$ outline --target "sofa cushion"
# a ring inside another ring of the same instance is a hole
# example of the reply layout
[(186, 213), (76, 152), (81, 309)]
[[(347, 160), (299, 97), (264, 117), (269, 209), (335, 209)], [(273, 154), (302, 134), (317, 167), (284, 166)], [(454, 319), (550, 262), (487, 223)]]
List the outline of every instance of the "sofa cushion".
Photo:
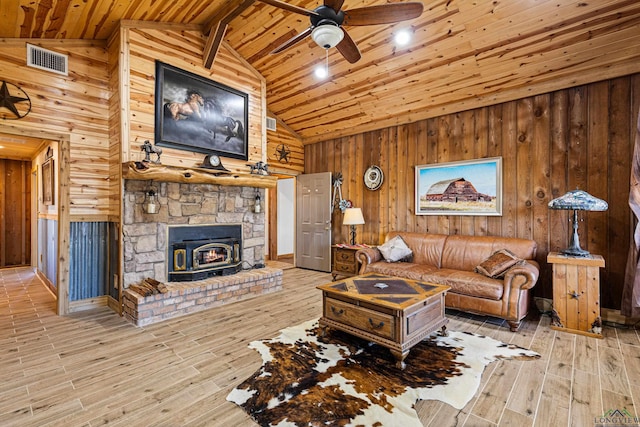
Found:
[(536, 251), (536, 241), (516, 238), (505, 238), (493, 236), (474, 236), (452, 235), (447, 238), (442, 254), (442, 268), (446, 268), (467, 271), (471, 271), (496, 251), (506, 248), (520, 258), (526, 260), (535, 259)]
[(431, 283), (449, 286), (451, 287), (449, 292), (467, 295), (475, 297), (496, 300), (500, 300), (503, 295), (504, 284), (503, 280), (490, 278), (478, 273), (447, 269), (440, 269), (423, 275), (422, 280)]
[(390, 231), (386, 237), (386, 241), (394, 237), (399, 235), (413, 252), (411, 262), (418, 264), (424, 264), (437, 267), (441, 267), (441, 261), (443, 248), (448, 236), (440, 234), (427, 234), (414, 232), (394, 231)]
[(378, 246), (378, 249), (382, 255), (384, 259), (388, 262), (396, 262), (406, 258), (412, 255), (412, 251), (406, 244), (400, 236), (396, 236), (388, 241), (382, 245)]
[(479, 273), (492, 278), (502, 278), (508, 269), (522, 261), (521, 259), (507, 249), (502, 249), (495, 252), (481, 263), (475, 267), (475, 272)]
[(436, 267), (427, 265), (405, 262), (388, 263), (388, 262), (381, 261), (370, 264), (367, 269), (367, 272), (373, 272), (389, 276), (399, 276), (414, 280), (423, 281), (424, 276), (434, 271), (438, 271)]
[(450, 286), (451, 288), (450, 292), (494, 300), (501, 300), (503, 293), (503, 281), (498, 279), (493, 279), (474, 272), (466, 272), (449, 269), (440, 269), (427, 265), (404, 262), (389, 263), (381, 261), (370, 264), (367, 269), (367, 273), (373, 272), (390, 276), (398, 276), (435, 284)]

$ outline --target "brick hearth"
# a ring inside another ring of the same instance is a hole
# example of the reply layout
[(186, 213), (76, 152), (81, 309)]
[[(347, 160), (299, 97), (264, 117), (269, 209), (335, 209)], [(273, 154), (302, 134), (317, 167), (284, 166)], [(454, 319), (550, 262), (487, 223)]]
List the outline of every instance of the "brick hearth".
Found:
[(169, 292), (145, 297), (129, 289), (123, 291), (124, 313), (125, 318), (138, 326), (143, 326), (171, 318), (185, 315), (232, 302), (243, 300), (278, 291), (282, 289), (282, 270), (268, 267), (263, 269), (248, 270), (229, 276), (218, 276), (199, 281), (187, 282), (172, 282), (166, 283)]

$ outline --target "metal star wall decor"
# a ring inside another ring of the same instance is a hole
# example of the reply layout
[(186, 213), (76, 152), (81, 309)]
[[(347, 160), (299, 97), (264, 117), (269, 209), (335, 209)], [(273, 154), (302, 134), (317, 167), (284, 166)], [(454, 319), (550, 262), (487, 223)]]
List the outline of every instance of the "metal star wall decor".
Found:
[(3, 80), (0, 89), (0, 117), (4, 120), (14, 120), (23, 118), (31, 111), (31, 102), (29, 96), (19, 87)]
[(289, 163), (290, 150), (288, 146), (285, 144), (280, 144), (276, 149), (276, 154), (280, 163)]

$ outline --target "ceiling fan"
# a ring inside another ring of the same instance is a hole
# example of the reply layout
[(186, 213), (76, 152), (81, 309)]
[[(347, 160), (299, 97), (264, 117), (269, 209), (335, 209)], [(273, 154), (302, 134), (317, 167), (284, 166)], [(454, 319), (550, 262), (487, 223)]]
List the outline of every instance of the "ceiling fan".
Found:
[(355, 63), (361, 58), (361, 54), (356, 44), (342, 26), (362, 26), (395, 23), (419, 17), (423, 11), (423, 4), (419, 2), (391, 3), (380, 5), (364, 7), (348, 10), (341, 10), (344, 0), (324, 0), (324, 4), (312, 10), (307, 9), (286, 3), (280, 0), (258, 0), (265, 3), (292, 12), (310, 17), (311, 25), (305, 30), (285, 42), (274, 50), (272, 54), (279, 53), (293, 46), (310, 35), (317, 44), (325, 49), (336, 47), (348, 62)]

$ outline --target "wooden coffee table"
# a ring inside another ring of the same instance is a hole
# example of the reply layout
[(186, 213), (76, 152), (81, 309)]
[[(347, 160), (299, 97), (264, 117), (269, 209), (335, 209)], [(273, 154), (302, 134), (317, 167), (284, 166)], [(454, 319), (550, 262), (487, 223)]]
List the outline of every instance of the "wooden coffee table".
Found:
[(323, 315), (319, 321), (321, 327), (338, 329), (389, 348), (397, 362), (396, 367), (403, 369), (405, 365), (404, 361), (412, 347), (439, 328), (445, 336), (448, 320), (445, 316), (445, 296), (449, 287), (397, 277), (393, 277), (372, 273), (318, 286), (323, 293)]

